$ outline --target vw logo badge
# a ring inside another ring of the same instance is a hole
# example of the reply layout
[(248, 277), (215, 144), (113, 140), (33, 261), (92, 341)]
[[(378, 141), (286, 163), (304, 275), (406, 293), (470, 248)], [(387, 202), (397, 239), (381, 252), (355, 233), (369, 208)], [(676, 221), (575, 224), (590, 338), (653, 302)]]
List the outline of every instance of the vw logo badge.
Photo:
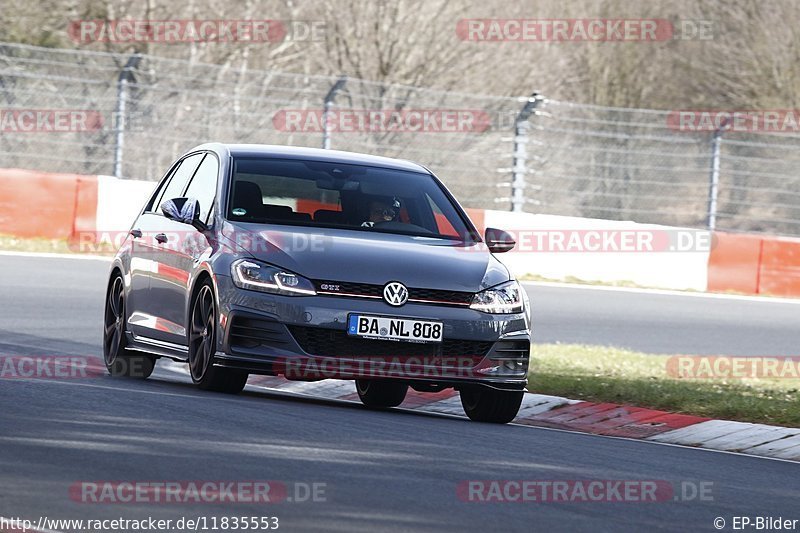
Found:
[(407, 302), (409, 294), (407, 288), (402, 283), (396, 282), (390, 282), (384, 287), (383, 294), (384, 299), (389, 305), (396, 306), (402, 306)]

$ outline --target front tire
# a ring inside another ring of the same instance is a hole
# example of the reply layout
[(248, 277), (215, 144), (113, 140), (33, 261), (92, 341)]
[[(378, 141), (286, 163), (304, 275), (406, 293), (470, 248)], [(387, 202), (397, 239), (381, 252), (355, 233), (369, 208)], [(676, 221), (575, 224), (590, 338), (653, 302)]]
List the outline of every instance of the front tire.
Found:
[(129, 377), (145, 379), (151, 375), (155, 366), (155, 357), (127, 350), (125, 301), (123, 280), (121, 274), (116, 274), (109, 283), (105, 306), (103, 344), (105, 365), (110, 375), (117, 377)]
[(248, 373), (237, 370), (215, 367), (213, 361), (217, 343), (216, 329), (217, 315), (217, 307), (211, 282), (207, 280), (200, 285), (193, 302), (187, 330), (188, 338), (188, 358), (190, 373), (192, 380), (200, 389), (233, 394), (239, 394), (245, 386), (248, 378)]
[(399, 406), (404, 400), (408, 389), (408, 384), (399, 382), (384, 380), (358, 379), (356, 382), (356, 388), (360, 399), (365, 406), (372, 408), (387, 408)]
[(461, 389), (460, 396), (463, 409), (469, 418), (474, 421), (503, 424), (511, 422), (518, 414), (525, 391), (504, 391), (481, 387)]

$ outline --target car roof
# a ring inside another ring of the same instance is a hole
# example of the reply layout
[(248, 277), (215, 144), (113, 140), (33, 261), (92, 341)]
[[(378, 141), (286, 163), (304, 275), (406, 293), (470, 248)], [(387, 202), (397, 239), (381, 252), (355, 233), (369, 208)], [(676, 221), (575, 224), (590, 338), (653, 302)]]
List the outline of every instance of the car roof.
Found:
[(205, 150), (211, 150), (228, 152), (232, 157), (264, 157), (288, 159), (307, 160), (380, 167), (417, 172), (430, 173), (428, 169), (416, 163), (404, 160), (351, 152), (304, 147), (256, 144), (242, 144), (208, 143), (194, 148), (190, 151)]

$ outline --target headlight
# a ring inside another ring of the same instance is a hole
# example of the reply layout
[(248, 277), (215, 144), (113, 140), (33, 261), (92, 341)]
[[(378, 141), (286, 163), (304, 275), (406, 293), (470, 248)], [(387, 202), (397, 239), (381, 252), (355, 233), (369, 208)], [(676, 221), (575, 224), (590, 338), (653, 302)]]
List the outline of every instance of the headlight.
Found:
[(267, 264), (249, 260), (239, 260), (232, 264), (232, 278), (235, 285), (241, 288), (277, 294), (297, 296), (298, 295), (315, 295), (316, 291), (311, 281), (298, 275)]
[(470, 308), (488, 313), (503, 314), (516, 313), (521, 312), (524, 308), (522, 290), (518, 282), (513, 280), (476, 294), (473, 298)]

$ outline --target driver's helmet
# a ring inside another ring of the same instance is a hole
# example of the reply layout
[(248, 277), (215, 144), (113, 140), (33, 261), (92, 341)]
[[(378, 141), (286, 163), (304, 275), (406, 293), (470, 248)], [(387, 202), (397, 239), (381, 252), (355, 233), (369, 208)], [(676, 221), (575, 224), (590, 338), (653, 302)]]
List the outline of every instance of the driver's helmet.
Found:
[(370, 214), (369, 212), (370, 219), (376, 218), (380, 221), (388, 222), (397, 220), (402, 206), (400, 199), (397, 197), (375, 197), (370, 200), (369, 204)]

